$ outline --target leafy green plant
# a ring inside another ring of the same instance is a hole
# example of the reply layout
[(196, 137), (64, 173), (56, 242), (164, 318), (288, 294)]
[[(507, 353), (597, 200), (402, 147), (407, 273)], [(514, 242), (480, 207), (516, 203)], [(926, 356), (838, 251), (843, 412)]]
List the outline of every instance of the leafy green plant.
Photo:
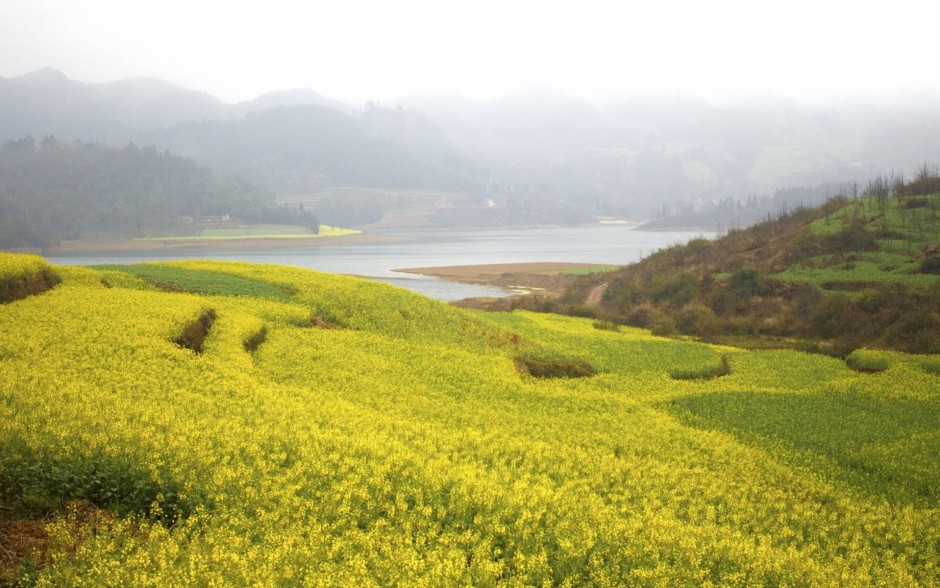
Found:
[(155, 264), (132, 264), (130, 265), (109, 265), (93, 266), (97, 269), (125, 272), (145, 279), (157, 285), (164, 290), (216, 295), (260, 297), (283, 301), (290, 301), (292, 294), (290, 288), (282, 285), (216, 271)]

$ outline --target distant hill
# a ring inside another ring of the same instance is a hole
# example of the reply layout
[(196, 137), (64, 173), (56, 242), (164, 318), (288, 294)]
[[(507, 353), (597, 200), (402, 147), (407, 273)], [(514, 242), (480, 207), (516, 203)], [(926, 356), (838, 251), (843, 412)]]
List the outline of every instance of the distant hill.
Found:
[(193, 159), (222, 173), (244, 177), (280, 194), (312, 193), (326, 186), (345, 186), (476, 191), (479, 182), (471, 164), (457, 153), (446, 137), (425, 117), (413, 112), (376, 108), (354, 115), (350, 106), (305, 89), (272, 92), (240, 104), (226, 104), (208, 94), (192, 91), (160, 80), (140, 78), (94, 85), (71, 80), (60, 72), (49, 68), (15, 78), (0, 80), (0, 141), (14, 141), (26, 136), (37, 138), (53, 136), (60, 142), (100, 142), (116, 148), (132, 142)]
[(38, 145), (30, 138), (7, 143), (0, 151), (0, 248), (43, 247), (68, 238), (76, 238), (89, 231), (112, 236), (138, 236), (147, 229), (175, 225), (186, 216), (191, 221), (228, 215), (249, 221), (276, 220), (315, 227), (317, 220), (309, 213), (277, 206), (271, 193), (244, 180), (219, 175), (187, 159), (160, 152), (151, 147), (139, 148), (132, 144), (117, 150), (98, 143), (60, 143), (48, 136)]
[(226, 105), (210, 95), (186, 89), (157, 79), (137, 78), (105, 84), (90, 84), (72, 80), (57, 70), (46, 68), (20, 77), (0, 80), (0, 141), (14, 140), (30, 134), (35, 137), (55, 136), (61, 141), (93, 141), (113, 144), (125, 144), (132, 141), (140, 142), (142, 131), (183, 121), (226, 117)]
[[(60, 142), (89, 141), (120, 147), (130, 142), (189, 157), (220, 172), (243, 176), (282, 196), (314, 195), (325, 188), (429, 189), (459, 195), (447, 204), (461, 212), (440, 218), (442, 224), (469, 222), (475, 225), (592, 222), (600, 215), (646, 219), (715, 212), (723, 218), (730, 207), (735, 213), (727, 224), (738, 226), (754, 220), (740, 212), (751, 203), (783, 191), (829, 185), (833, 182), (862, 182), (878, 173), (909, 172), (925, 161), (940, 161), (940, 102), (926, 95), (882, 104), (860, 101), (828, 106), (809, 106), (772, 96), (720, 107), (686, 96), (637, 96), (601, 106), (554, 91), (527, 91), (498, 99), (476, 102), (446, 97), (411, 97), (381, 108), (373, 104), (358, 110), (307, 89), (279, 90), (239, 104), (227, 104), (211, 96), (159, 80), (140, 78), (104, 84), (81, 83), (49, 68), (18, 77), (0, 80), (0, 141), (55, 136)], [(816, 190), (806, 205), (818, 204), (826, 197), (825, 190)], [(485, 210), (471, 208), (484, 202), (493, 204)]]
[(800, 208), (743, 230), (734, 230), (714, 241), (701, 239), (660, 251), (637, 263), (609, 273), (583, 277), (556, 301), (521, 300), (524, 305), (549, 310), (594, 316), (609, 321), (651, 328), (659, 334), (682, 334), (747, 345), (794, 346), (842, 355), (863, 345), (923, 353), (940, 353), (940, 180), (925, 167), (915, 180), (905, 183), (880, 176), (870, 183), (859, 198), (838, 197), (816, 208)]
[(252, 112), (287, 106), (310, 104), (327, 107), (350, 115), (354, 110), (351, 106), (338, 100), (329, 99), (310, 89), (299, 88), (288, 90), (279, 90), (266, 93), (252, 100), (233, 104), (230, 110), (240, 117)]
[[(726, 199), (744, 204), (750, 197), (768, 197), (779, 190), (810, 187), (836, 182), (862, 182), (876, 174), (911, 171), (925, 161), (940, 161), (940, 102), (925, 96), (886, 105), (861, 101), (811, 107), (771, 96), (732, 105), (716, 106), (689, 96), (636, 96), (600, 106), (554, 92), (526, 92), (478, 104), (438, 97), (402, 99), (402, 105), (426, 112), (460, 151), (478, 161), (505, 190), (531, 190), (544, 200), (564, 200), (600, 214), (654, 218), (666, 208), (668, 216), (707, 209)], [(808, 206), (823, 201), (824, 192)]]
[[(225, 173), (240, 175), (280, 193), (305, 193), (333, 185), (397, 188), (452, 188), (466, 186), (455, 169), (461, 165), (459, 158), (445, 142), (419, 126), (412, 137), (402, 129), (391, 137), (383, 131), (383, 120), (394, 119), (396, 113), (384, 111), (359, 119), (324, 106), (307, 104), (274, 108), (251, 113), (238, 120), (190, 122), (152, 132), (148, 137), (157, 146), (197, 160)], [(425, 137), (430, 137), (430, 148), (423, 146)]]

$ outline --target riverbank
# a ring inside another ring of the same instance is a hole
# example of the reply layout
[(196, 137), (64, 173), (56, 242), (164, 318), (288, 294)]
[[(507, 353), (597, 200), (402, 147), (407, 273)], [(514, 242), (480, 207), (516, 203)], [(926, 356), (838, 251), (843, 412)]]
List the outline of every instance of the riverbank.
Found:
[(563, 262), (528, 262), (432, 267), (395, 269), (396, 272), (424, 275), (453, 281), (504, 288), (515, 291), (520, 294), (539, 293), (551, 295), (558, 295), (573, 281), (586, 272), (610, 270), (611, 266), (599, 264)]
[(387, 235), (359, 233), (336, 236), (288, 236), (268, 237), (214, 238), (121, 239), (107, 238), (89, 238), (74, 240), (63, 240), (60, 244), (43, 249), (41, 253), (46, 256), (97, 253), (126, 252), (152, 252), (199, 249), (230, 249), (235, 250), (246, 249), (350, 245), (376, 245), (402, 242), (403, 238)]

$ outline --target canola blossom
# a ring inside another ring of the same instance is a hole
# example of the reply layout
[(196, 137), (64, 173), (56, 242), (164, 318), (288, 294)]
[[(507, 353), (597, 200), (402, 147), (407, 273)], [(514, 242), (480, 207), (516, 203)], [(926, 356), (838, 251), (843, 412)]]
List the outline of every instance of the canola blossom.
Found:
[[(753, 351), (659, 338), (642, 329), (598, 330), (589, 320), (524, 312), (490, 314), (461, 310), (385, 284), (287, 267), (202, 261), (154, 264), (161, 270), (54, 268), (63, 281), (49, 291), (0, 306), (0, 498), (11, 503), (56, 506), (41, 566), (23, 572), (22, 583), (45, 586), (937, 586), (940, 581), (940, 377), (931, 369), (940, 359), (865, 350), (857, 360), (884, 369), (863, 372), (840, 360), (792, 351)], [(596, 371), (591, 377), (546, 379), (520, 374), (513, 360), (520, 356), (586, 360)], [(177, 346), (175, 338), (211, 309), (215, 318), (199, 352)], [(147, 277), (174, 280), (173, 267), (195, 288), (211, 277), (211, 293), (166, 291)], [(253, 293), (244, 280), (275, 286), (290, 298)], [(725, 359), (730, 369), (723, 377), (691, 378)], [(107, 512), (90, 526), (79, 503)], [(236, 295), (225, 294), (224, 283), (239, 284)]]

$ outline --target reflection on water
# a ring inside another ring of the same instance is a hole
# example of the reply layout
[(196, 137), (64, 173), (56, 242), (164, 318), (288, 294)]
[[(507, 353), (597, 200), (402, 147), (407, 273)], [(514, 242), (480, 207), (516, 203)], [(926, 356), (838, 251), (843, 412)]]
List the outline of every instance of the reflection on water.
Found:
[(512, 293), (504, 289), (451, 282), (434, 277), (397, 273), (392, 270), (405, 268), (548, 261), (608, 264), (629, 264), (661, 248), (702, 236), (710, 238), (715, 234), (696, 232), (649, 232), (622, 226), (567, 227), (447, 231), (439, 230), (405, 231), (382, 233), (401, 239), (393, 243), (353, 245), (326, 245), (261, 249), (241, 249), (201, 248), (146, 252), (137, 251), (47, 256), (49, 263), (64, 265), (120, 264), (162, 260), (205, 259), (288, 265), (335, 273), (363, 276), (408, 288), (434, 298), (450, 301), (473, 296), (503, 296)]

